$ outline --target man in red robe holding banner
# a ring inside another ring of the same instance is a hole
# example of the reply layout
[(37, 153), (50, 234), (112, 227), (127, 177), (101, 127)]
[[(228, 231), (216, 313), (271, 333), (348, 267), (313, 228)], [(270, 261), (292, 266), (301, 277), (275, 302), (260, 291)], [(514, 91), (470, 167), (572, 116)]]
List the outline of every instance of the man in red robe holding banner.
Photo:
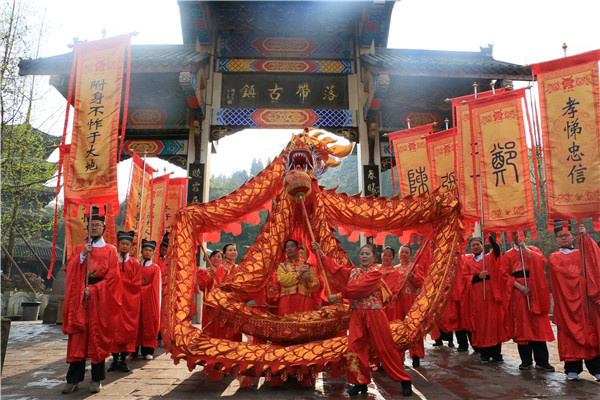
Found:
[(464, 255), (462, 259), (465, 309), (469, 320), (468, 324), (471, 329), (473, 347), (479, 348), (481, 363), (488, 363), (491, 359), (499, 362), (503, 361), (501, 350), (502, 342), (509, 340), (505, 329), (503, 308), (504, 300), (504, 293), (502, 286), (502, 280), (499, 263), (500, 255), (500, 248), (491, 234), (488, 240), (493, 250), (484, 256), (484, 248), (482, 238), (478, 237), (471, 238), (469, 242), (472, 254)]
[(299, 312), (310, 311), (316, 309), (317, 303), (312, 296), (312, 293), (319, 288), (320, 284), (313, 266), (305, 263), (305, 260), (299, 257), (299, 245), (297, 241), (293, 239), (288, 239), (284, 244), (284, 250), (288, 258), (277, 267), (277, 280), (281, 288), (279, 301), (278, 316)]
[(550, 372), (556, 371), (549, 363), (549, 355), (546, 342), (554, 340), (554, 336), (550, 323), (548, 314), (550, 310), (550, 294), (544, 269), (546, 263), (546, 259), (539, 249), (533, 246), (527, 246), (520, 237), (518, 231), (512, 231), (511, 235), (514, 246), (502, 256), (501, 269), (505, 285), (505, 295), (508, 299), (508, 305), (506, 311), (506, 326), (509, 337), (518, 344), (518, 349), (521, 360), (519, 370), (525, 370), (533, 367), (532, 353), (536, 363), (535, 367)]
[(105, 379), (105, 359), (110, 355), (110, 347), (113, 340), (120, 308), (122, 289), (116, 247), (105, 243), (103, 235), (105, 229), (104, 216), (99, 216), (98, 210), (95, 206), (91, 214), (90, 233), (91, 243), (79, 244), (73, 252), (66, 266), (66, 276), (64, 314), (62, 329), (64, 333), (68, 335), (67, 356), (66, 362), (70, 364), (66, 378), (67, 382), (61, 393), (68, 394), (78, 389), (78, 383), (84, 380), (86, 358), (90, 358), (92, 379), (89, 391), (95, 394), (101, 390), (101, 381)]
[[(584, 252), (573, 248), (574, 236), (568, 231), (563, 231), (563, 225), (561, 220), (555, 220), (556, 241), (560, 249), (549, 256), (549, 273), (554, 301), (553, 321), (557, 327), (559, 359), (564, 362), (564, 367), (568, 380), (579, 381), (579, 375), (583, 369), (582, 361), (583, 359), (590, 374), (600, 381), (600, 249), (587, 233), (583, 224), (578, 228), (583, 240), (580, 246)], [(581, 261), (583, 252), (585, 263)]]
[(160, 326), (161, 274), (160, 267), (152, 261), (156, 245), (156, 241), (149, 241), (142, 238), (142, 263), (141, 274), (142, 278), (141, 289), (141, 297), (140, 320), (138, 332), (137, 344), (140, 348), (141, 356), (147, 360), (153, 359), (154, 350), (158, 345), (157, 337)]
[(118, 247), (118, 266), (121, 276), (121, 282), (123, 287), (122, 298), (122, 306), (120, 310), (120, 320), (116, 337), (111, 347), (111, 351), (113, 358), (113, 362), (106, 372), (111, 372), (117, 370), (124, 372), (129, 372), (130, 370), (126, 363), (126, 358), (128, 354), (134, 352), (140, 318), (141, 284), (142, 286), (141, 267), (139, 261), (129, 255), (134, 239), (134, 231), (126, 232), (122, 231), (117, 233)]

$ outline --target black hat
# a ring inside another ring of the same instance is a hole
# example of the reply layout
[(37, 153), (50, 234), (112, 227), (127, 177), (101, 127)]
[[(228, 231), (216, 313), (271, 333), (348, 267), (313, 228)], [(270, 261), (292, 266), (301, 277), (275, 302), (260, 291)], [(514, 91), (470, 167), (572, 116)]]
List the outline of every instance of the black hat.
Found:
[[(98, 221), (105, 222), (105, 212), (104, 215), (100, 216), (100, 211), (98, 207), (96, 206), (92, 206), (91, 216), (91, 220), (94, 221)], [(107, 209), (103, 210), (106, 211), (106, 210)]]
[(145, 248), (150, 248), (155, 249), (156, 247), (156, 241), (150, 241), (143, 239), (142, 240), (142, 249)]
[(160, 247), (168, 247), (169, 243), (169, 232), (165, 232), (162, 239)]
[(472, 237), (468, 239), (468, 242), (470, 246), (473, 241), (478, 241), (482, 243), (482, 244), (484, 243), (482, 238), (478, 236), (474, 236), (476, 237)]
[(128, 231), (130, 232), (123, 231), (119, 231), (117, 234), (117, 242), (124, 241), (128, 241), (133, 243), (134, 235), (135, 235), (134, 231)]
[(568, 232), (571, 232), (571, 227), (568, 220), (564, 221), (559, 219), (555, 219), (557, 220), (554, 220), (554, 233), (557, 234), (563, 231), (563, 230), (566, 226)]

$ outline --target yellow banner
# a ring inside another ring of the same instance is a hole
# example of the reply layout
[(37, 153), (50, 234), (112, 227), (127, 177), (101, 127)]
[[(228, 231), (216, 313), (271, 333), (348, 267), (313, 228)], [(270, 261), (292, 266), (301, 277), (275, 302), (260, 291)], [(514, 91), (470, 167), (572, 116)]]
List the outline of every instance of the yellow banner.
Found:
[(441, 187), (445, 190), (453, 190), (456, 188), (455, 175), (455, 148), (456, 128), (453, 128), (430, 135), (426, 137), (427, 150), (431, 173), (432, 181), (432, 187), (435, 188)]
[[(549, 219), (580, 219), (588, 217), (600, 218), (600, 110), (598, 52), (591, 52), (579, 55), (532, 66), (537, 75), (539, 92), (542, 129), (544, 141), (544, 154), (547, 184), (547, 194)], [(549, 230), (552, 230), (553, 223), (549, 223)]]
[(134, 245), (129, 253), (137, 259), (138, 255), (137, 245), (139, 236), (149, 241), (151, 227), (150, 223), (151, 209), (151, 180), (153, 169), (136, 154), (132, 152), (132, 169), (131, 184), (129, 189), (124, 231), (135, 231)]
[(168, 189), (169, 175), (165, 175), (152, 179), (152, 200), (151, 223), (151, 241), (156, 241), (158, 246), (162, 240), (162, 235), (164, 228), (164, 216)]
[(412, 195), (429, 194), (432, 190), (431, 173), (428, 158), (425, 136), (432, 132), (432, 125), (425, 125), (418, 127), (395, 132), (389, 134), (389, 138), (392, 144), (395, 156), (398, 174), (399, 189), (402, 197)]
[(509, 92), (497, 97), (470, 102), (475, 138), (478, 144), (482, 187), (484, 228), (494, 231), (504, 231), (528, 228), (532, 228), (532, 234), (535, 238), (535, 228), (528, 153), (525, 135), (524, 121), (521, 101), (524, 96), (524, 89)]

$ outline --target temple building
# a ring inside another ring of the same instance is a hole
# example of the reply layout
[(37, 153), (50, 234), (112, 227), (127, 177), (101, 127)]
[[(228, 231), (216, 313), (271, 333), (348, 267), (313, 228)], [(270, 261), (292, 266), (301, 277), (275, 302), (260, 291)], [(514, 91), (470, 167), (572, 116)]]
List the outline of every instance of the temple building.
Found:
[[(440, 129), (447, 118), (451, 121), (451, 106), (445, 99), (470, 94), (476, 82), (481, 91), (490, 89), (491, 81), (497, 87), (509, 85), (513, 81), (531, 80), (530, 71), (525, 67), (493, 59), (491, 45), (476, 52), (392, 49), (387, 47), (389, 30), (394, 1), (201, 1), (179, 0), (183, 42), (179, 45), (133, 45), (131, 51), (131, 80), (125, 139), (122, 151), (124, 155), (134, 152), (162, 158), (189, 170), (188, 201), (207, 201), (210, 170), (211, 142), (248, 128), (285, 128), (299, 131), (306, 126), (318, 127), (357, 143), (359, 183), (364, 194), (378, 194), (379, 183), (367, 186), (362, 174), (373, 171), (378, 181), (381, 171), (390, 168), (391, 158), (379, 144), (385, 133), (416, 126), (435, 122)], [(51, 84), (67, 98), (73, 53), (25, 61), (20, 62), (20, 74), (25, 75), (51, 75)]]

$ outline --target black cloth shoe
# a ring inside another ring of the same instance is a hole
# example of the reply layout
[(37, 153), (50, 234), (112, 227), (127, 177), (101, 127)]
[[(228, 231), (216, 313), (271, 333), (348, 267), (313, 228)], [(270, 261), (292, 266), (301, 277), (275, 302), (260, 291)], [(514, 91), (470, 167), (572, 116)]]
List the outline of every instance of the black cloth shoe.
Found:
[(465, 347), (459, 346), (457, 349), (458, 352), (463, 352), (468, 351), (468, 347)]
[(379, 364), (377, 369), (379, 373), (380, 372), (384, 372), (384, 368), (382, 364)]
[(416, 368), (420, 367), (420, 358), (418, 357), (413, 357), (412, 360), (412, 364), (414, 368)]
[(436, 339), (433, 345), (434, 346), (443, 346), (443, 341), (440, 339)]
[(360, 394), (358, 393), (362, 393), (366, 394), (367, 392), (367, 385), (365, 384), (357, 384), (353, 386), (353, 388), (347, 393), (351, 396), (354, 396)]
[(449, 341), (448, 343), (448, 347), (453, 348), (454, 346), (454, 345), (453, 341)]
[(547, 372), (555, 372), (555, 368), (548, 363), (544, 364), (536, 364), (535, 368), (538, 369), (542, 369)]
[(503, 362), (504, 360), (503, 361), (503, 356), (501, 355), (493, 355), (492, 358), (494, 361), (499, 362)]
[(533, 366), (533, 364), (527, 364), (523, 363), (519, 365), (519, 370), (527, 370), (532, 368)]
[(127, 365), (125, 361), (120, 362), (119, 371), (124, 372), (130, 372), (130, 368)]
[(408, 381), (401, 381), (402, 389), (402, 393), (404, 397), (407, 397), (412, 396), (413, 393), (412, 388), (412, 384), (410, 380)]
[(118, 361), (113, 361), (107, 370), (107, 372), (111, 372), (120, 369), (120, 362)]

